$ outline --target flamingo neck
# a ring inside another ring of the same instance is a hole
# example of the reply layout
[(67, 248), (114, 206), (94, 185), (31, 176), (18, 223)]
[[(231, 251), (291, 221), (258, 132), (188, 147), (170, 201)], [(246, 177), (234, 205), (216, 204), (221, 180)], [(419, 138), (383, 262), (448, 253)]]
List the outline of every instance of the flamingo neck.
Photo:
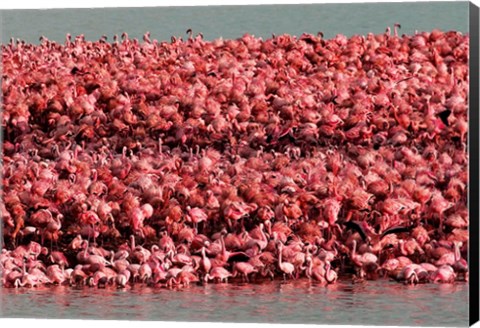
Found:
[(307, 269), (306, 274), (308, 278), (311, 278), (313, 270), (313, 260), (312, 258), (309, 262)]
[(133, 235), (130, 237), (131, 241), (131, 250), (134, 251), (135, 247), (135, 238)]
[(398, 245), (400, 245), (400, 250), (402, 254), (402, 255), (406, 256), (407, 254), (405, 247), (405, 243), (403, 242), (402, 242)]
[(455, 243), (454, 254), (455, 262), (459, 261), (461, 258), (460, 251), (460, 247), (458, 243)]
[(329, 263), (327, 263), (325, 267), (326, 267), (326, 272), (325, 276), (328, 282), (332, 282), (334, 278), (332, 274), (332, 272), (331, 267)]
[(279, 265), (282, 265), (282, 252), (283, 248), (281, 245), (279, 248), (279, 255), (278, 262), (279, 260)]
[(337, 258), (338, 252), (336, 245), (334, 244), (332, 248), (333, 248), (335, 258), (336, 256)]
[(85, 245), (84, 254), (85, 258), (87, 255), (87, 251), (89, 246), (89, 242), (87, 241), (85, 241)]
[(262, 235), (262, 241), (267, 241), (267, 237), (266, 236), (263, 228), (264, 228), (262, 224), (260, 227), (261, 237)]
[(15, 281), (15, 284), (14, 284), (16, 288), (21, 287), (19, 286), (24, 287), (24, 285), (18, 277)]
[(221, 235), (220, 240), (221, 241), (222, 253), (223, 256), (226, 256), (226, 251), (225, 244), (224, 240), (223, 235)]
[[(272, 234), (271, 227), (271, 223), (267, 224), (269, 225), (265, 225), (267, 226), (267, 230), (270, 237)], [(269, 220), (268, 222), (270, 222)]]

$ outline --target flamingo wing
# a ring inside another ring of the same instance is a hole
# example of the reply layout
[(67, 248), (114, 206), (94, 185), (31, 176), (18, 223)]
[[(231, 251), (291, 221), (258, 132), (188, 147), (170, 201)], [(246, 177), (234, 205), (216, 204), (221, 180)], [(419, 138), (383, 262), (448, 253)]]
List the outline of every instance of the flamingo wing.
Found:
[(411, 226), (394, 226), (385, 230), (381, 235), (381, 239), (387, 235), (392, 234), (400, 233), (405, 232), (409, 232), (413, 229), (412, 228)]
[(366, 233), (360, 224), (356, 221), (347, 221), (340, 224), (343, 224), (346, 228), (348, 230), (353, 230), (359, 233), (363, 241), (365, 242), (367, 241), (367, 237)]

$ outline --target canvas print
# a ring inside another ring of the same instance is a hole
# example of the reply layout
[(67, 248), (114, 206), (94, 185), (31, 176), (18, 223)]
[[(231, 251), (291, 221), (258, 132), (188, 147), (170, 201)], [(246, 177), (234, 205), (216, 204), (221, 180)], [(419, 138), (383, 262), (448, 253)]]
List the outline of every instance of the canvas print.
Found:
[(320, 4), (87, 9), (2, 10), (2, 190), (0, 208), (2, 221), (0, 317), (280, 323), (457, 326), (468, 325), (469, 287), (469, 255), (469, 40), (469, 2), (420, 2), (414, 3)]

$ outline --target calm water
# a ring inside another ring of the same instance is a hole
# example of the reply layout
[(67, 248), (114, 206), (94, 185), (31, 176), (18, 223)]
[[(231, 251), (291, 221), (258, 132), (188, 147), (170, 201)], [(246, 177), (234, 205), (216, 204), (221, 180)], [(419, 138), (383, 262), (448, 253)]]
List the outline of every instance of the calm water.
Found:
[(415, 30), (429, 31), (435, 28), (468, 32), (468, 2), (456, 2), (444, 2), (340, 4), (225, 6), (177, 7), (98, 9), (84, 9), (26, 10), (2, 11), (2, 24), (1, 33), (3, 42), (7, 42), (12, 37), (23, 39), (29, 42), (38, 42), (39, 35), (44, 35), (49, 39), (63, 42), (67, 32), (73, 35), (84, 34), (87, 39), (96, 40), (105, 33), (111, 41), (114, 34), (120, 35), (126, 31), (129, 35), (140, 39), (147, 30), (151, 32), (153, 38), (160, 40), (169, 40), (172, 35), (186, 37), (185, 31), (191, 27), (195, 33), (202, 32), (206, 39), (214, 39), (221, 36), (225, 38), (237, 38), (247, 32), (259, 37), (266, 38), (271, 37), (272, 33), (278, 34), (287, 33), (299, 36), (304, 32), (314, 33), (321, 31), (329, 38), (341, 33), (350, 36), (354, 34), (383, 33), (386, 27), (398, 22), (402, 25), (401, 33), (412, 34)]
[(191, 321), (281, 323), (399, 325), (442, 326), (466, 326), (468, 318), (468, 284), (406, 286), (393, 282), (377, 281), (354, 285), (343, 282), (325, 287), (306, 281), (295, 282), (269, 282), (261, 284), (211, 284), (204, 286), (192, 286), (186, 289), (174, 290), (143, 288), (127, 290), (106, 289), (102, 290), (87, 288), (78, 290), (67, 287), (56, 287), (41, 289), (0, 289), (0, 317), (98, 319), (133, 320)]
[[(305, 282), (283, 283), (273, 282), (260, 285), (219, 285), (196, 286), (179, 291), (144, 289), (135, 289), (127, 291), (86, 289), (78, 290), (62, 287), (31, 290), (0, 289), (0, 317), (77, 318), (147, 320), (178, 320), (295, 323), (378, 324), (384, 325), (463, 326), (467, 324), (468, 306), (468, 286), (463, 284), (449, 285), (425, 285), (410, 287), (383, 281), (357, 285), (342, 283), (326, 288)], [(402, 26), (401, 33), (412, 34), (416, 30), (431, 30), (435, 28), (468, 32), (468, 2), (463, 2), (420, 3), (339, 4), (207, 7), (106, 9), (1, 11), (0, 15), (2, 43), (13, 37), (36, 43), (40, 35), (63, 43), (66, 33), (85, 35), (87, 39), (95, 40), (105, 33), (108, 37), (127, 31), (131, 37), (141, 38), (147, 29), (157, 40), (169, 40), (172, 35), (185, 37), (185, 29), (192, 28), (195, 33), (202, 32), (206, 39), (239, 37), (247, 32), (267, 39), (272, 33), (300, 35), (304, 32), (315, 33), (322, 30), (328, 39), (340, 33), (350, 36), (354, 34), (381, 33), (398, 21)]]

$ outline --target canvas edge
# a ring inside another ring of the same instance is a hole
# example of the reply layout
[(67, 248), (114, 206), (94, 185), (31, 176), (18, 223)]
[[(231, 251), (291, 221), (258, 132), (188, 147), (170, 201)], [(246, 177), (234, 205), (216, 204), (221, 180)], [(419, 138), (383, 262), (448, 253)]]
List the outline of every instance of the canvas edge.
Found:
[(470, 59), (469, 63), (470, 77), (469, 108), (469, 174), (470, 187), (469, 190), (469, 207), (470, 227), (469, 250), (469, 274), (472, 278), (469, 282), (469, 324), (472, 325), (479, 321), (479, 219), (479, 127), (479, 7), (470, 1), (469, 7)]

